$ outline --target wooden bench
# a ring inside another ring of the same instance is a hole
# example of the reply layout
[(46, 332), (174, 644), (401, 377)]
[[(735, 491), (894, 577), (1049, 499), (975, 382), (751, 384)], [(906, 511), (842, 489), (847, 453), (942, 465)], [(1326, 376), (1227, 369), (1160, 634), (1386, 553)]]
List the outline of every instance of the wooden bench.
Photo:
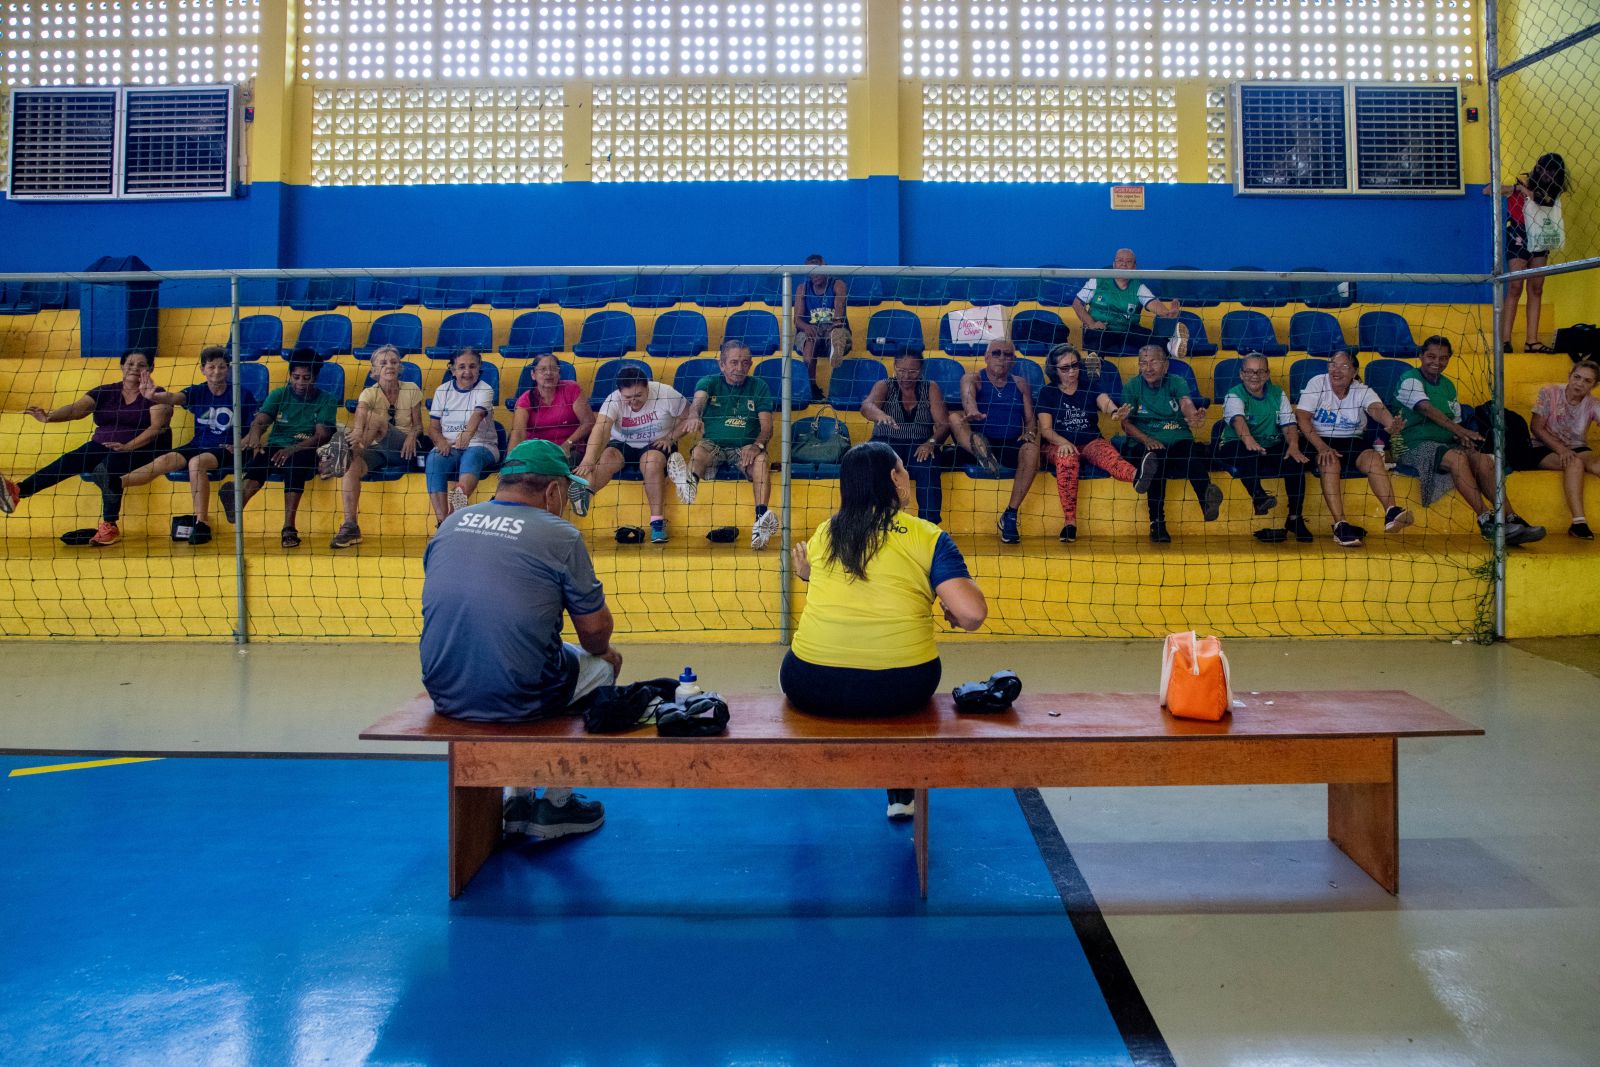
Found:
[(923, 713), (899, 718), (849, 721), (816, 718), (797, 712), (779, 695), (732, 696), (730, 729), (725, 736), (699, 739), (660, 738), (652, 726), (622, 735), (586, 734), (579, 718), (561, 718), (521, 724), (479, 724), (436, 716), (425, 693), (360, 734), (363, 740), (447, 742), (449, 749), (449, 893), (457, 897), (501, 841), (502, 786), (745, 788), (912, 788), (917, 791), (913, 836), (921, 895), (927, 894), (928, 789), (939, 787), (1102, 787), (1328, 783), (1328, 837), (1388, 892), (1398, 892), (1398, 738), (1482, 735), (1482, 730), (1401, 691), (1352, 692), (1268, 692), (1239, 696), (1232, 714), (1217, 724), (1175, 719), (1162, 713), (1153, 694), (1025, 694), (1008, 714), (990, 716), (957, 715), (943, 693)]

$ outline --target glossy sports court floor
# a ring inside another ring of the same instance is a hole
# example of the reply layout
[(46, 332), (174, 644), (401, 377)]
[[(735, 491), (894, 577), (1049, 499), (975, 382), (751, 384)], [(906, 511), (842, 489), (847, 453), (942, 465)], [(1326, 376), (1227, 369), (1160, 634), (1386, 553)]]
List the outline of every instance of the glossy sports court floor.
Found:
[[(355, 740), (356, 732), (419, 687), (414, 649), (388, 645), (0, 644), (0, 917), (0, 1063), (11, 1064), (1031, 1064), (1597, 1064), (1600, 1048), (1600, 641), (1499, 645), (1341, 641), (1231, 642), (1236, 681), (1244, 688), (1406, 688), (1487, 729), (1487, 738), (1402, 742), (1402, 895), (1389, 897), (1325, 840), (1325, 793), (1319, 787), (935, 792), (930, 900), (916, 899), (908, 829), (883, 820), (881, 793), (605, 790), (607, 825), (588, 837), (503, 850), (454, 905), (444, 894), (444, 765)], [(947, 682), (1014, 665), (1036, 691), (1155, 688), (1155, 643), (960, 644), (945, 651)], [(778, 649), (624, 646), (629, 674), (648, 677), (692, 661), (708, 683), (731, 692), (772, 685)], [(200, 757), (18, 773), (135, 753)]]

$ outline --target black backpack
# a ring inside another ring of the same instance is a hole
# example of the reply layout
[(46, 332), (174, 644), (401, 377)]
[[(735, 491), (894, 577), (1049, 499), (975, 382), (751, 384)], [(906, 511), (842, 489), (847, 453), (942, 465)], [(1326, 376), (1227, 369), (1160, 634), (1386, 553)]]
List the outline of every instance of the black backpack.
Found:
[[(1538, 468), (1538, 463), (1533, 454), (1531, 434), (1528, 422), (1521, 414), (1508, 408), (1504, 410), (1506, 466), (1508, 470), (1530, 470)], [(1477, 430), (1484, 435), (1484, 452), (1492, 452), (1494, 448), (1494, 411), (1492, 402), (1485, 402), (1474, 409)]]

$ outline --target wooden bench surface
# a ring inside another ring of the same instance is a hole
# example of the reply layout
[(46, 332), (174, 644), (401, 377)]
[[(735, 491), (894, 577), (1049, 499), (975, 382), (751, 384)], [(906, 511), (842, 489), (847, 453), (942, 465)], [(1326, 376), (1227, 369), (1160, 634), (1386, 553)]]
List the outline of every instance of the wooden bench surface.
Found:
[(919, 740), (1079, 742), (1193, 740), (1461, 736), (1482, 735), (1484, 731), (1401, 690), (1236, 693), (1231, 715), (1216, 723), (1173, 718), (1160, 710), (1155, 693), (1024, 694), (1009, 712), (998, 715), (957, 715), (948, 695), (941, 692), (924, 712), (892, 718), (844, 720), (810, 716), (793, 709), (781, 694), (730, 695), (731, 720), (727, 734), (719, 738), (659, 738), (652, 725), (624, 734), (588, 734), (580, 717), (563, 717), (524, 723), (475, 723), (438, 716), (424, 693), (359, 734), (362, 740), (455, 742), (680, 743), (847, 741), (853, 743)]

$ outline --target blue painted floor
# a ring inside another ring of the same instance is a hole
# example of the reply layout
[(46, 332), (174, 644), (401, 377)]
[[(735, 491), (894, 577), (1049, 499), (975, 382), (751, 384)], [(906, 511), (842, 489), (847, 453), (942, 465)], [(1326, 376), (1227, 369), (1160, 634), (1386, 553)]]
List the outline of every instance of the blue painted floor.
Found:
[[(1014, 797), (1009, 791), (940, 791), (932, 798), (930, 900), (917, 899), (909, 826), (885, 821), (882, 791), (606, 791), (607, 825), (590, 836), (502, 849), (454, 904), (445, 895), (445, 765), (429, 761), (173, 760), (0, 779), (0, 1064), (88, 1063), (696, 1065), (1128, 1064), (1130, 1060)], [(0, 772), (68, 760), (1, 758)]]

